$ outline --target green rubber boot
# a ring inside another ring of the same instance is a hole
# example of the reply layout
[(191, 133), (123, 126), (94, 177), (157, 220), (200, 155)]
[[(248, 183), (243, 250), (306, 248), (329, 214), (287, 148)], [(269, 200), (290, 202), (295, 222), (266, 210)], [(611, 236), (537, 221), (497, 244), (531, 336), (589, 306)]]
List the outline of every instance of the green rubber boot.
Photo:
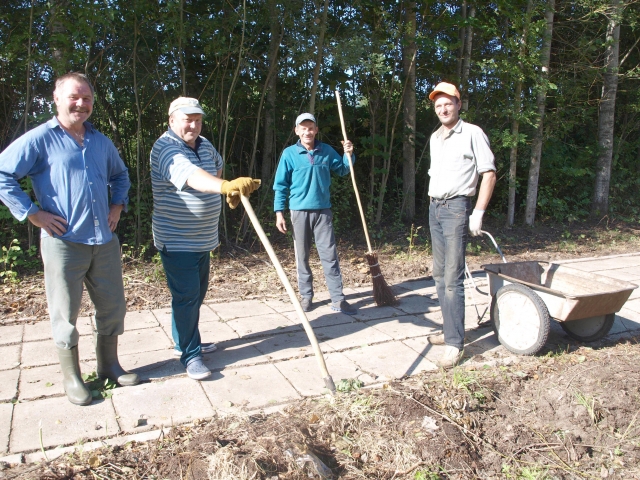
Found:
[(117, 352), (118, 336), (107, 336), (98, 334), (96, 342), (97, 374), (99, 378), (107, 378), (117, 383), (122, 386), (131, 386), (136, 385), (141, 381), (136, 373), (130, 373), (124, 370), (119, 363)]
[(70, 402), (77, 405), (89, 405), (92, 401), (92, 397), (91, 393), (85, 385), (82, 379), (79, 361), (78, 345), (69, 349), (57, 348), (58, 355), (63, 375), (63, 386), (66, 394)]

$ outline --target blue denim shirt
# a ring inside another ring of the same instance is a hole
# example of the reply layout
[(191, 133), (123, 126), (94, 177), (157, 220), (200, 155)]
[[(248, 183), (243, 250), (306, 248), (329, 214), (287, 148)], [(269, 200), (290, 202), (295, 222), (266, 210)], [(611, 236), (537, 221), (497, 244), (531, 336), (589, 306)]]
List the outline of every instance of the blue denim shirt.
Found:
[[(28, 132), (16, 140), (0, 154), (0, 199), (20, 222), (40, 210), (20, 187), (19, 180), (29, 175), (33, 188), (41, 209), (64, 218), (68, 223), (67, 230), (64, 235), (55, 237), (71, 242), (91, 245), (104, 244), (113, 238), (107, 221), (110, 204), (121, 204), (127, 206), (130, 183), (127, 169), (112, 142), (87, 122), (83, 123), (86, 129), (83, 148), (60, 126), (56, 117)], [(49, 236), (43, 228), (40, 236), (45, 237)], [(112, 197), (109, 201), (109, 188)]]

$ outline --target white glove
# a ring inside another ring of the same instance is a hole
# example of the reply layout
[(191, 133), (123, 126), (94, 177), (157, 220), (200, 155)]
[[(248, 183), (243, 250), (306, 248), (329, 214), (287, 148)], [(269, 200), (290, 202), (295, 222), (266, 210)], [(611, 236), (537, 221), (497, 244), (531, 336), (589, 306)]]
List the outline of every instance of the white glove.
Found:
[(477, 236), (481, 235), (482, 223), (482, 218), (485, 211), (484, 210), (474, 209), (472, 213), (469, 218), (469, 229), (471, 236)]

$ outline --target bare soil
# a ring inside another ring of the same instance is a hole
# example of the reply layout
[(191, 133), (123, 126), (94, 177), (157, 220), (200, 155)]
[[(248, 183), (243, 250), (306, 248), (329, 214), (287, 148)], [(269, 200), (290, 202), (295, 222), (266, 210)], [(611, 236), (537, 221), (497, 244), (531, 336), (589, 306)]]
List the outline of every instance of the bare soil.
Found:
[[(564, 351), (544, 351), (539, 357), (517, 357), (501, 366), (485, 365), (483, 357), (475, 357), (453, 371), (420, 374), (376, 388), (339, 393), (333, 397), (307, 399), (290, 405), (285, 411), (266, 415), (221, 417), (175, 428), (160, 440), (76, 453), (37, 465), (0, 465), (0, 478), (82, 479), (273, 479), (333, 478), (356, 479), (506, 479), (640, 478), (640, 346), (635, 339), (616, 342), (607, 341), (587, 346), (571, 342)], [(640, 251), (640, 231), (637, 226), (600, 224), (504, 229), (489, 224), (509, 260), (591, 257)], [(283, 291), (265, 253), (255, 244), (244, 247), (226, 247), (213, 258), (208, 302), (283, 296)], [(398, 241), (379, 248), (380, 264), (389, 284), (430, 275), (431, 261), (426, 240), (416, 237), (410, 249), (406, 233), (398, 233)], [(170, 303), (160, 264), (141, 260), (123, 256), (128, 309), (156, 308)], [(41, 274), (34, 274), (6, 287), (0, 305), (5, 323), (44, 321), (47, 313)], [(371, 284), (362, 245), (339, 244), (344, 281), (348, 287)], [(467, 259), (471, 269), (500, 260), (485, 238), (472, 240)], [(291, 245), (284, 241), (275, 248), (290, 278), (295, 281), (295, 266)], [(319, 262), (314, 259), (318, 293), (324, 287)], [(91, 310), (88, 300), (83, 306), (85, 313)]]
[(364, 479), (509, 479), (640, 478), (640, 347), (635, 339), (616, 344), (602, 344), (595, 348), (580, 346), (536, 358), (522, 357), (509, 366), (491, 367), (472, 361), (450, 372), (423, 374), (375, 388), (300, 401), (281, 412), (268, 415), (216, 417), (212, 420), (174, 428), (166, 437), (147, 443), (134, 443), (66, 456), (37, 465), (4, 466), (0, 478), (81, 479), (129, 478), (134, 479), (289, 479), (320, 478)]

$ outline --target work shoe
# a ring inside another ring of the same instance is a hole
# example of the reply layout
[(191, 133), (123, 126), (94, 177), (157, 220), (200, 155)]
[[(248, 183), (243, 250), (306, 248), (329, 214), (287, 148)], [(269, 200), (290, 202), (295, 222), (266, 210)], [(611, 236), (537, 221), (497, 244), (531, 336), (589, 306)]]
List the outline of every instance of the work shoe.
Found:
[(58, 355), (63, 376), (63, 384), (64, 390), (70, 402), (77, 405), (89, 405), (92, 401), (92, 397), (91, 393), (82, 380), (79, 359), (78, 347), (77, 345), (69, 349), (57, 348)]
[(201, 380), (211, 376), (211, 371), (204, 365), (202, 361), (202, 357), (194, 357), (187, 365), (186, 370), (189, 378), (196, 380)]
[(117, 351), (118, 339), (118, 335), (110, 336), (97, 334), (96, 343), (97, 374), (100, 379), (107, 378), (117, 383), (122, 386), (130, 386), (137, 385), (140, 381), (137, 374), (128, 372), (122, 368), (119, 363)]
[(429, 343), (433, 345), (445, 345), (444, 333), (441, 334), (439, 334), (429, 335), (427, 338)]
[(444, 346), (444, 351), (441, 357), (437, 360), (435, 362), (436, 365), (445, 369), (454, 367), (459, 363), (463, 355), (463, 350), (457, 348), (452, 346)]
[(357, 309), (349, 304), (346, 300), (343, 300), (339, 302), (333, 302), (331, 305), (331, 310), (343, 313), (349, 315), (354, 315), (357, 313)]
[[(201, 350), (201, 354), (205, 354), (215, 352), (217, 349), (217, 345), (214, 343), (201, 343), (200, 346)], [(178, 346), (174, 347), (173, 355), (176, 357), (181, 357), (182, 353)]]
[(303, 312), (307, 312), (311, 311), (312, 307), (312, 298), (302, 297), (300, 302)]

